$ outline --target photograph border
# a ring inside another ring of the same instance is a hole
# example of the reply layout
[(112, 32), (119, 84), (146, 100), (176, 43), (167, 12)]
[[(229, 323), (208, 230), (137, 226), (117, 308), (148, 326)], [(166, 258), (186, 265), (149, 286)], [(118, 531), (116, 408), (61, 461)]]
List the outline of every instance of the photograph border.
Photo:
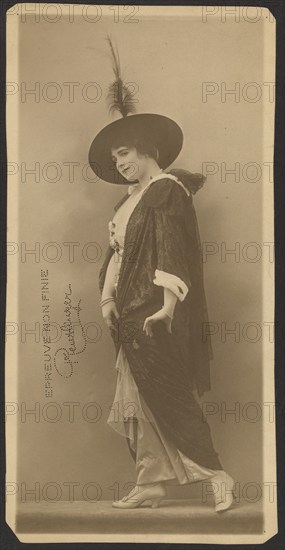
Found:
[[(284, 433), (284, 409), (285, 393), (284, 358), (285, 354), (284, 335), (284, 283), (285, 279), (284, 266), (284, 236), (285, 230), (284, 217), (284, 160), (285, 156), (284, 107), (284, 84), (285, 80), (284, 59), (284, 15), (285, 9), (284, 2), (275, 0), (266, 2), (240, 1), (214, 2), (210, 0), (206, 2), (177, 2), (174, 6), (250, 6), (263, 7), (270, 10), (276, 21), (276, 101), (275, 124), (274, 163), (274, 211), (275, 243), (279, 245), (275, 247), (275, 325), (276, 329), (275, 338), (275, 401), (277, 405), (276, 428), (277, 476), (278, 533), (264, 544), (267, 548), (283, 548), (285, 540), (284, 533)], [(21, 543), (5, 521), (5, 473), (6, 469), (5, 446), (5, 381), (4, 365), (5, 361), (5, 331), (7, 264), (6, 252), (7, 210), (7, 150), (5, 94), (6, 62), (6, 12), (13, 6), (22, 2), (7, 2), (1, 3), (1, 70), (2, 74), (1, 99), (1, 182), (1, 280), (0, 302), (1, 310), (1, 378), (0, 385), (2, 393), (1, 406), (1, 506), (0, 547), (16, 549), (25, 544), (25, 548), (39, 546), (49, 546), (52, 542), (33, 543)], [(160, 546), (164, 549), (166, 543), (98, 542), (56, 542), (57, 548), (66, 548), (66, 544), (84, 548), (91, 544), (98, 544), (104, 548), (134, 544)], [(84, 4), (93, 5), (99, 4), (94, 2), (69, 2), (63, 1), (57, 3), (80, 5)], [(150, 6), (148, 2), (132, 2), (127, 5), (142, 6)], [(170, 6), (175, 4), (166, 2), (156, 2), (151, 6)], [(226, 545), (244, 548), (252, 548), (253, 544)], [(114, 5), (114, 2), (103, 2), (99, 5)], [(191, 546), (199, 547), (205, 544), (191, 543)], [(210, 544), (214, 548), (219, 548), (225, 545)], [(172, 547), (176, 543), (167, 543), (168, 547)], [(48, 2), (41, 1), (36, 4), (47, 4)], [(180, 547), (189, 545), (184, 543), (179, 543)], [(118, 534), (118, 541), (124, 538)]]

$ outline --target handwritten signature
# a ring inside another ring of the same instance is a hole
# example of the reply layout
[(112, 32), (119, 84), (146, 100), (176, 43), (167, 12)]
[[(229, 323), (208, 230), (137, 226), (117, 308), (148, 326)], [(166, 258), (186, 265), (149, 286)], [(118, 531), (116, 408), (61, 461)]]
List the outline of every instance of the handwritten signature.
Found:
[[(59, 375), (65, 378), (70, 378), (74, 372), (74, 365), (79, 363), (74, 358), (84, 352), (87, 346), (87, 341), (86, 336), (80, 316), (80, 311), (82, 311), (80, 298), (75, 305), (73, 305), (72, 298), (72, 291), (71, 284), (69, 284), (67, 293), (65, 291), (64, 308), (65, 319), (61, 327), (62, 332), (67, 339), (68, 343), (66, 347), (61, 347), (57, 349), (54, 355), (54, 366)], [(79, 326), (79, 347), (76, 343), (75, 332), (75, 326)], [(74, 322), (74, 316), (76, 320)]]

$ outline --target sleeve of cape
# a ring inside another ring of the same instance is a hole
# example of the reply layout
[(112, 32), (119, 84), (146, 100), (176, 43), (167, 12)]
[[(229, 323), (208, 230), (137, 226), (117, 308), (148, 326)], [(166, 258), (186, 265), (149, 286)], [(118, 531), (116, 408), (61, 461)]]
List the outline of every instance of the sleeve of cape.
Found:
[(143, 197), (146, 205), (151, 208), (151, 212), (153, 217), (154, 237), (156, 252), (157, 263), (153, 280), (154, 284), (170, 289), (177, 297), (181, 302), (185, 299), (191, 286), (188, 243), (185, 225), (186, 202), (193, 199), (186, 194), (186, 191), (176, 181), (166, 178), (154, 182), (150, 187)]

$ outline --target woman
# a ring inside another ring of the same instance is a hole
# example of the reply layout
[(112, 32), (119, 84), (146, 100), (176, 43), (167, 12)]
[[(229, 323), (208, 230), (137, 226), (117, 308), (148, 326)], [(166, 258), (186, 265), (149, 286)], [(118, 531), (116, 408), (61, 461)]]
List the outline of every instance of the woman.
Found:
[[(104, 181), (117, 184), (128, 184), (128, 192), (115, 207), (115, 215), (109, 223), (109, 246), (99, 277), (100, 283), (102, 315), (111, 333), (116, 351), (117, 386), (113, 404), (108, 420), (109, 425), (126, 437), (137, 470), (137, 483), (133, 490), (121, 500), (113, 502), (114, 508), (134, 508), (149, 500), (154, 508), (166, 495), (165, 485), (173, 482), (182, 484), (209, 479), (212, 485), (217, 512), (225, 511), (232, 505), (234, 480), (224, 471), (213, 445), (209, 427), (192, 390), (197, 389), (199, 397), (210, 388), (209, 362), (212, 357), (211, 343), (202, 335), (208, 321), (203, 279), (200, 243), (192, 196), (203, 183), (203, 177), (191, 174), (184, 170), (165, 171), (179, 154), (183, 141), (182, 130), (172, 119), (156, 114), (133, 114), (128, 117), (124, 104), (119, 110), (124, 117), (109, 124), (94, 139), (90, 149), (89, 161), (94, 171)], [(124, 95), (121, 81), (120, 98)]]

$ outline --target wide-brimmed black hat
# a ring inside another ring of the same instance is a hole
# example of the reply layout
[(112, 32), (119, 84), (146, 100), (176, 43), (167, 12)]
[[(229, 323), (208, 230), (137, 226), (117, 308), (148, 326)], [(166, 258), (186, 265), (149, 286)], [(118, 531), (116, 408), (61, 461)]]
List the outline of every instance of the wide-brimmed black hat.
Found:
[(137, 139), (141, 139), (158, 151), (157, 162), (161, 169), (167, 168), (177, 157), (182, 147), (183, 141), (183, 134), (181, 128), (171, 119), (160, 114), (144, 113), (137, 114), (135, 106), (137, 100), (127, 84), (123, 83), (121, 72), (119, 55), (110, 38), (106, 37), (110, 47), (115, 81), (110, 84), (108, 88), (107, 99), (110, 113), (119, 112), (122, 117), (107, 125), (96, 135), (90, 147), (88, 160), (92, 169), (99, 178), (107, 182), (118, 184), (130, 184), (130, 181), (125, 178), (117, 171), (116, 166), (112, 159), (111, 149), (128, 145)]
[(144, 138), (146, 142), (150, 142), (158, 151), (158, 157), (157, 161), (161, 169), (169, 167), (176, 158), (181, 150), (183, 142), (183, 134), (181, 129), (176, 122), (165, 116), (157, 114), (145, 113), (128, 115), (109, 124), (100, 131), (92, 142), (89, 152), (89, 162), (92, 169), (99, 178), (107, 182), (118, 184), (130, 184), (130, 181), (125, 178), (118, 172), (112, 159), (111, 148), (126, 145), (130, 138)]

